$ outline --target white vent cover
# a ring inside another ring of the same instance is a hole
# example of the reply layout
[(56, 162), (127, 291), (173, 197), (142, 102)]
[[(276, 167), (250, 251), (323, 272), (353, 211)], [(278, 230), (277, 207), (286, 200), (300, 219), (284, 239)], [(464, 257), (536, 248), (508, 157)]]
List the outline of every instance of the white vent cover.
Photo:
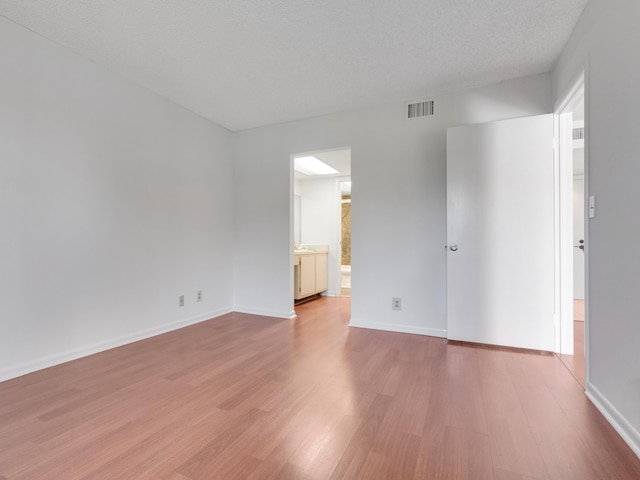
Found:
[(417, 118), (434, 115), (434, 100), (425, 101), (414, 103), (407, 104), (407, 119)]
[(576, 128), (573, 128), (573, 140), (583, 140), (584, 138), (584, 127), (580, 127)]

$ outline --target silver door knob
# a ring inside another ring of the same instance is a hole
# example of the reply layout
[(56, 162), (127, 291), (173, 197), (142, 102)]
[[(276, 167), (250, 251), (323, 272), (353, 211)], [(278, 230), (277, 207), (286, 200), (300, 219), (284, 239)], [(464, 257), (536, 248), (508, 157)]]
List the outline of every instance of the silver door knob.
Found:
[(449, 247), (450, 250), (454, 252), (458, 250), (458, 245), (454, 243), (452, 243)]

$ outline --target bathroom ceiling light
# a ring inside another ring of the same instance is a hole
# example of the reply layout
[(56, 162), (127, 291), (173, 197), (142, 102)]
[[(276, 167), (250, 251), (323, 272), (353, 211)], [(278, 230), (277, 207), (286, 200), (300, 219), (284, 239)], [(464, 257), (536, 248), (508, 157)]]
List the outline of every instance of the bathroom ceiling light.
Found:
[(303, 157), (294, 157), (294, 169), (306, 175), (327, 175), (340, 173), (339, 171), (315, 157), (313, 156), (307, 156)]

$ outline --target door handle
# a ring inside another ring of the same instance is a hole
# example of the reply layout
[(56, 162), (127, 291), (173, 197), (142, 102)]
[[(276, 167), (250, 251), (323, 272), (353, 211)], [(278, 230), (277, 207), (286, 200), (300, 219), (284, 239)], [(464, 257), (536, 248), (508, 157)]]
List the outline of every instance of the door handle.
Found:
[(449, 248), (452, 252), (456, 252), (458, 249), (459, 248), (457, 244), (453, 243), (449, 246)]
[(574, 248), (578, 248), (582, 250), (584, 250), (584, 240), (579, 240), (579, 245), (574, 245)]

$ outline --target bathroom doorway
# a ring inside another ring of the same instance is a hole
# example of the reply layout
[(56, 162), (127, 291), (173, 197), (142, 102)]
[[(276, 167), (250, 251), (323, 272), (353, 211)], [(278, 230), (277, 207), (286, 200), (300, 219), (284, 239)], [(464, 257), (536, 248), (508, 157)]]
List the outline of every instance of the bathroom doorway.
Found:
[[(351, 259), (350, 234), (351, 230), (350, 213), (351, 148), (346, 147), (336, 149), (302, 152), (292, 154), (293, 160), (292, 230), (293, 234), (294, 264), (296, 260), (295, 251), (299, 252), (322, 249), (326, 254), (326, 285), (313, 289), (316, 296), (334, 296), (351, 295), (351, 279), (350, 275)], [(348, 229), (344, 231), (342, 224), (344, 208), (348, 211)], [(317, 166), (317, 171), (302, 165), (301, 159)], [(295, 299), (295, 269), (294, 265), (292, 294)], [(346, 198), (349, 202), (343, 204), (342, 197), (343, 188)], [(343, 282), (343, 259), (345, 259), (345, 278)], [(348, 288), (343, 293), (342, 286), (345, 282)], [(343, 243), (347, 253), (343, 256)], [(343, 241), (344, 232), (347, 240)]]

